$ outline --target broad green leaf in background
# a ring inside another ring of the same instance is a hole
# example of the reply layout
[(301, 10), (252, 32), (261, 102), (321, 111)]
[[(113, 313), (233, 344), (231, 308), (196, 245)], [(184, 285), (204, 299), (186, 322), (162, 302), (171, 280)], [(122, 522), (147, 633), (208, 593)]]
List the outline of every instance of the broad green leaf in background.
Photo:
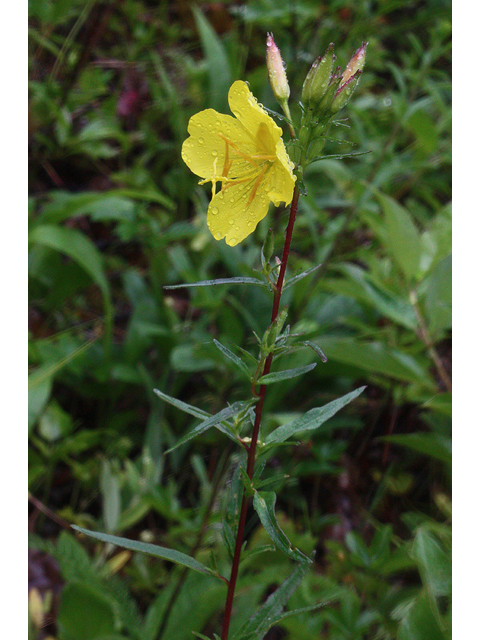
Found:
[(447, 640), (447, 636), (443, 631), (435, 614), (432, 609), (430, 600), (428, 594), (424, 591), (417, 598), (400, 623), (397, 636), (398, 640)]
[(437, 459), (450, 466), (452, 463), (452, 443), (451, 439), (435, 433), (412, 433), (410, 434), (401, 434), (381, 437), (381, 439), (388, 442), (409, 448), (417, 452)]
[(213, 108), (222, 113), (227, 113), (227, 99), (228, 91), (232, 83), (232, 75), (229, 61), (223, 44), (201, 11), (193, 4), (192, 9), (208, 65), (209, 79), (209, 107)]
[(362, 342), (354, 338), (350, 338), (327, 336), (321, 336), (320, 340), (323, 348), (330, 362), (334, 360), (357, 367), (362, 370), (386, 376), (403, 381), (419, 383), (424, 387), (432, 391), (436, 391), (437, 387), (434, 381), (429, 375), (427, 369), (421, 366), (416, 358), (411, 356), (378, 341)]
[(395, 322), (411, 330), (416, 330), (418, 324), (413, 307), (409, 301), (371, 282), (367, 271), (355, 265), (343, 265), (342, 270), (345, 273), (357, 283), (377, 310), (383, 315), (387, 316)]
[(415, 537), (412, 550), (412, 554), (419, 566), (419, 569), (422, 576), (422, 581), (432, 595), (434, 597), (451, 595), (452, 589), (452, 580), (451, 555), (444, 549), (433, 535), (424, 527), (420, 527), (417, 531)]
[(451, 329), (452, 325), (452, 256), (450, 255), (437, 264), (428, 279), (428, 287), (425, 302), (425, 308), (428, 320), (429, 330), (433, 335), (443, 330)]
[(275, 508), (276, 496), (275, 492), (262, 492), (256, 491), (254, 495), (253, 505), (267, 533), (274, 543), (276, 547), (288, 556), (297, 561), (308, 563), (313, 562), (309, 558), (297, 549), (293, 547), (285, 534), (279, 526), (275, 513)]
[(29, 430), (34, 426), (46, 404), (50, 396), (52, 386), (55, 375), (65, 366), (86, 350), (96, 339), (92, 339), (70, 353), (56, 361), (49, 362), (42, 365), (29, 374), (28, 381), (28, 397), (29, 403), (28, 416), (28, 426)]
[(341, 409), (360, 395), (366, 387), (363, 386), (350, 393), (343, 396), (323, 406), (312, 409), (308, 411), (303, 415), (289, 423), (280, 426), (266, 437), (265, 444), (279, 443), (283, 442), (292, 436), (307, 431), (319, 428), (325, 422), (334, 415)]
[(218, 577), (218, 574), (195, 559), (187, 555), (176, 550), (148, 543), (141, 542), (99, 532), (90, 531), (72, 524), (73, 529), (86, 535), (102, 541), (106, 543), (115, 545), (138, 552), (151, 555), (185, 566), (198, 572)]
[(110, 599), (104, 596), (99, 589), (95, 589), (84, 583), (74, 582), (66, 585), (62, 591), (57, 622), (61, 631), (62, 637), (67, 637), (72, 640), (99, 640), (103, 637), (116, 631), (116, 617)]
[(438, 143), (438, 138), (437, 127), (428, 113), (424, 109), (419, 108), (410, 115), (405, 125), (414, 132), (418, 143), (427, 154), (431, 154), (436, 150)]
[(385, 241), (387, 249), (399, 266), (408, 280), (413, 280), (416, 276), (418, 272), (421, 252), (421, 243), (419, 233), (408, 211), (392, 198), (383, 194), (377, 192), (377, 197), (383, 210), (385, 217), (385, 226), (386, 234)]
[(113, 312), (109, 284), (104, 271), (101, 255), (89, 238), (77, 230), (49, 225), (44, 225), (34, 228), (29, 237), (29, 242), (40, 244), (65, 254), (78, 263), (92, 278), (99, 287), (102, 293), (105, 312), (105, 336), (106, 348), (110, 350), (110, 345), (112, 332)]

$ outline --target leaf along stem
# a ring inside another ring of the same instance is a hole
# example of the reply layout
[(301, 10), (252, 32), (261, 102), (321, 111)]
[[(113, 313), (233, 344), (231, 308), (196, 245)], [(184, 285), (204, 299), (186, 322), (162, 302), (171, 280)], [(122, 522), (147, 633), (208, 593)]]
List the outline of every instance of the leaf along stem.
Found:
[[(225, 606), (221, 640), (228, 640), (228, 634), (232, 611), (233, 601), (238, 573), (242, 548), (248, 505), (248, 500), (244, 489), (242, 500), (237, 531), (236, 541)], [(271, 324), (275, 321), (279, 312), (282, 291), (289, 254), (294, 225), (296, 217), (299, 195), (299, 187), (295, 186), (286, 233), (281, 265), (277, 282), (274, 291)], [(254, 470), (256, 450), (266, 390), (266, 385), (260, 385), (259, 398), (255, 408), (255, 419), (250, 446), (248, 447), (247, 468), (247, 476), (252, 480)], [(270, 370), (274, 353), (270, 353), (265, 362), (262, 375), (267, 375)]]

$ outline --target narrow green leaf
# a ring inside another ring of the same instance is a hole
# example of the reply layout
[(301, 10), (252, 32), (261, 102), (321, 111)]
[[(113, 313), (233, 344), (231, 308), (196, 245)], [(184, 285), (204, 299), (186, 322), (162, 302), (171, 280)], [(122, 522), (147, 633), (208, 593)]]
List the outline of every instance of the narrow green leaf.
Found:
[(262, 640), (268, 630), (278, 619), (279, 615), (288, 601), (300, 584), (305, 574), (309, 568), (309, 564), (302, 562), (295, 569), (292, 573), (273, 594), (271, 594), (256, 614), (255, 614), (245, 623), (233, 637), (232, 640)]
[(191, 405), (183, 402), (175, 398), (168, 395), (157, 389), (153, 389), (154, 393), (163, 400), (168, 403), (174, 406), (182, 411), (200, 419), (208, 418), (212, 414), (210, 414)]
[(275, 492), (260, 492), (256, 491), (254, 496), (253, 505), (267, 533), (274, 543), (276, 547), (288, 556), (297, 561), (311, 564), (312, 560), (297, 549), (293, 547), (285, 534), (280, 527), (276, 518), (275, 509), (276, 496)]
[(230, 278), (223, 278), (211, 280), (206, 280), (193, 283), (186, 283), (175, 285), (167, 285), (162, 288), (169, 290), (183, 288), (213, 286), (224, 284), (247, 284), (260, 285), (264, 287), (268, 287), (267, 283), (259, 279), (251, 277), (234, 277)]
[(298, 281), (304, 278), (312, 273), (318, 269), (323, 265), (319, 264), (305, 271), (290, 278), (286, 281), (284, 285), (283, 290), (284, 291)]
[(224, 422), (224, 421), (239, 413), (250, 405), (250, 402), (237, 402), (224, 409), (203, 421), (183, 437), (171, 448), (164, 453), (169, 453), (212, 427), (215, 427), (235, 442), (237, 442), (237, 437), (231, 426)]
[(141, 542), (99, 532), (90, 531), (75, 525), (71, 525), (74, 530), (104, 542), (118, 546), (138, 552), (145, 553), (182, 565), (202, 573), (219, 577), (216, 573), (195, 559), (181, 552), (168, 548), (148, 543)]
[(341, 409), (360, 395), (366, 387), (363, 386), (323, 406), (312, 409), (293, 421), (279, 427), (267, 436), (264, 444), (278, 443), (283, 442), (295, 434), (319, 428), (325, 422), (334, 415)]
[(216, 347), (228, 358), (238, 367), (240, 368), (242, 372), (246, 375), (248, 379), (251, 379), (251, 374), (249, 369), (247, 365), (237, 356), (230, 350), (218, 341), (215, 338), (213, 341)]
[(314, 342), (308, 340), (297, 344), (299, 344), (310, 348), (319, 356), (322, 362), (326, 363), (328, 360), (327, 356), (325, 354), (319, 345), (318, 345)]
[[(291, 617), (316, 610), (329, 604), (332, 600), (328, 600), (324, 602), (315, 603), (316, 604), (286, 612), (281, 615), (275, 620), (273, 624), (280, 621), (285, 619)], [(338, 589), (339, 594), (340, 593), (340, 589)]]
[(313, 369), (317, 366), (316, 362), (306, 366), (293, 369), (270, 373), (263, 376), (258, 379), (258, 383), (264, 385), (272, 384), (278, 382), (296, 377), (301, 375)]

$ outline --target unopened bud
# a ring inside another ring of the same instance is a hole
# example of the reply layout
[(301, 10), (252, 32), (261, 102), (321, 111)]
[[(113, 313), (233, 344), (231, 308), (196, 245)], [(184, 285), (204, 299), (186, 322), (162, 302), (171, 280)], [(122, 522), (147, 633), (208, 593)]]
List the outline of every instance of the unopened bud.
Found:
[(362, 71), (365, 64), (366, 54), (366, 49), (369, 42), (363, 42), (361, 47), (357, 50), (347, 65), (345, 70), (342, 75), (342, 85), (346, 83), (353, 76), (359, 71)]
[(273, 39), (273, 36), (270, 32), (267, 36), (267, 48), (266, 61), (269, 79), (274, 95), (277, 100), (282, 106), (288, 99), (290, 95), (290, 91), (283, 61), (280, 52)]
[(341, 67), (337, 67), (334, 73), (331, 78), (329, 85), (326, 92), (319, 105), (319, 113), (325, 112), (330, 106), (338, 88), (341, 82), (341, 74), (340, 76)]
[(334, 98), (330, 106), (330, 111), (333, 115), (346, 105), (358, 84), (365, 63), (367, 42), (363, 42), (361, 47), (355, 53), (351, 59), (342, 75), (339, 88), (336, 90)]
[(318, 57), (314, 62), (308, 73), (303, 85), (302, 92), (302, 101), (304, 105), (313, 108), (318, 105), (325, 94), (331, 79), (333, 64), (335, 59), (334, 50), (334, 44), (331, 42), (323, 57)]

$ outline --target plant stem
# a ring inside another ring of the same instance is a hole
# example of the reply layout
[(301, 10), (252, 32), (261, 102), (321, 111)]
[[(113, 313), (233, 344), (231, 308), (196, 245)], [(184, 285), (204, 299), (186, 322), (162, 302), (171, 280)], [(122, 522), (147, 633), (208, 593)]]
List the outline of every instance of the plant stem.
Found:
[[(248, 501), (244, 489), (242, 500), (237, 531), (236, 541), (225, 606), (221, 640), (228, 640), (228, 634), (232, 611), (233, 601), (238, 573), (248, 506)], [(279, 274), (274, 293), (271, 322), (272, 323), (276, 320), (280, 306), (280, 301), (284, 280), (298, 204), (299, 194), (298, 186), (296, 186), (294, 192), (290, 210), (289, 222), (286, 230), (284, 247)], [(246, 471), (249, 478), (253, 478), (256, 450), (266, 390), (266, 385), (260, 385), (259, 398), (255, 407), (255, 419), (250, 446), (248, 448), (247, 467)], [(262, 375), (269, 374), (274, 353), (270, 353), (266, 359)]]

